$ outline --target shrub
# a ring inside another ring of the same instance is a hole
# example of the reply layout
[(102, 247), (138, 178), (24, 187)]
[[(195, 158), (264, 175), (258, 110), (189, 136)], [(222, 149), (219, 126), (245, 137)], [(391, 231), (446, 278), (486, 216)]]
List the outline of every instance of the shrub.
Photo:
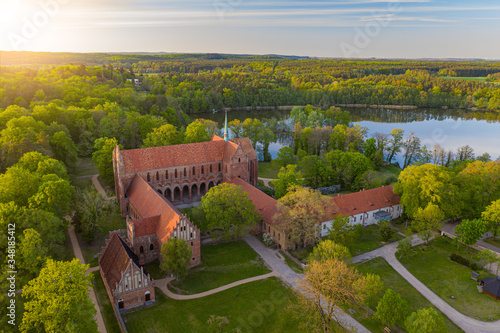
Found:
[(454, 253), (453, 252), (450, 256), (450, 259), (453, 261), (462, 265), (470, 268), (475, 271), (477, 271), (481, 268), (475, 263), (474, 263), (463, 257)]
[(391, 226), (389, 222), (385, 220), (381, 220), (378, 224), (381, 237), (383, 242), (388, 242), (393, 236), (396, 232), (396, 230)]
[(269, 234), (265, 233), (263, 235), (263, 243), (268, 247), (272, 247), (270, 246), (274, 245), (274, 242), (272, 238)]

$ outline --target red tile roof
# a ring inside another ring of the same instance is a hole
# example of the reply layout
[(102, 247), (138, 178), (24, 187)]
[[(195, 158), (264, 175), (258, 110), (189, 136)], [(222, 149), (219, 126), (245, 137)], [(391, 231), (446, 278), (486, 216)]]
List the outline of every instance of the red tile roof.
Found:
[(200, 164), (218, 161), (222, 161), (224, 152), (225, 142), (217, 139), (212, 141), (186, 144), (128, 150), (122, 150), (121, 154), (123, 158), (125, 173), (130, 173), (174, 167)]
[(246, 138), (242, 138), (232, 139), (228, 141), (233, 142), (240, 146), (244, 151), (244, 152), (248, 154), (250, 158), (256, 158), (257, 156), (257, 154), (250, 140), (251, 139), (244, 137)]
[(136, 237), (148, 235), (156, 233), (160, 221), (161, 215), (155, 215), (157, 216), (148, 217), (141, 219), (133, 220), (132, 222), (135, 228), (135, 232), (134, 234)]
[[(142, 218), (131, 222), (135, 225), (135, 234), (138, 236), (156, 233), (158, 237), (162, 242), (166, 242), (170, 236), (170, 234), (177, 225), (180, 220), (182, 215), (178, 209), (165, 198), (148, 185), (147, 182), (137, 175), (135, 175), (127, 192), (130, 204), (134, 207)], [(152, 231), (155, 226), (156, 230)]]
[(235, 177), (230, 181), (228, 183), (241, 186), (242, 190), (248, 193), (249, 198), (255, 206), (257, 212), (262, 215), (262, 219), (267, 223), (273, 223), (273, 217), (277, 212), (276, 206), (278, 202), (273, 198), (269, 196), (255, 187), (239, 178)]
[[(111, 238), (106, 247), (99, 261), (99, 265), (104, 277), (105, 281), (111, 291), (115, 290), (116, 283), (120, 282), (122, 272), (126, 270), (130, 264), (134, 262), (133, 253), (123, 241), (116, 233), (112, 233)], [(138, 269), (140, 266), (136, 263), (135, 263)]]
[(369, 190), (356, 192), (355, 193), (340, 195), (332, 198), (333, 202), (337, 205), (341, 214), (345, 216), (349, 216), (390, 206), (396, 205), (400, 203), (400, 197), (393, 192), (393, 185), (385, 186)]

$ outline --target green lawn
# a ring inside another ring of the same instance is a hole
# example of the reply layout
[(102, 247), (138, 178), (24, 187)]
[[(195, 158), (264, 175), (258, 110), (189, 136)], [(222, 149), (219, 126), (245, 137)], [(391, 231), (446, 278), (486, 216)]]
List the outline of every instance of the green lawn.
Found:
[(119, 333), (121, 332), (116, 318), (108, 295), (105, 288), (104, 283), (102, 279), (99, 271), (95, 271), (97, 272), (93, 272), (94, 277), (93, 281), (94, 289), (105, 325), (108, 333)]
[(285, 258), (285, 261), (288, 266), (295, 272), (299, 274), (300, 274), (304, 273), (304, 269), (300, 266), (293, 260), (288, 257), (281, 249), (280, 251), (281, 255)]
[(495, 238), (491, 237), (491, 238), (484, 239), (483, 241), (485, 241), (485, 242), (490, 244), (500, 249), (500, 240), (499, 238)]
[[(366, 227), (362, 237), (354, 242), (349, 247), (352, 257), (374, 250), (388, 244), (383, 242), (380, 235), (379, 228), (377, 225), (371, 225)], [(403, 238), (400, 234), (395, 234), (389, 241), (388, 243), (394, 242), (399, 240)]]
[(86, 176), (98, 174), (97, 168), (91, 158), (92, 157), (83, 157), (85, 158), (80, 157), (75, 172), (75, 176), (77, 177), (82, 176)]
[(183, 280), (173, 282), (172, 285), (184, 294), (194, 294), (209, 290), (237, 281), (251, 277), (269, 273), (270, 271), (264, 264), (259, 255), (248, 245), (243, 241), (240, 240), (212, 245), (204, 245), (201, 249), (201, 265), (193, 268)]
[[(401, 259), (401, 263), (418, 279), (450, 305), (460, 312), (478, 320), (488, 321), (491, 317), (494, 320), (500, 320), (500, 303), (484, 294), (477, 291), (477, 283), (470, 279), (472, 269), (458, 264), (449, 259), (450, 253), (456, 253), (472, 261), (476, 250), (467, 250), (462, 246), (457, 251), (457, 246), (453, 244), (450, 239), (444, 237), (440, 237), (430, 242), (429, 246), (422, 245), (414, 248), (409, 256)], [(486, 277), (486, 271), (481, 271), (481, 276)], [(454, 295), (455, 299), (449, 297)]]
[[(415, 289), (403, 278), (382, 258), (379, 257), (357, 265), (359, 270), (362, 274), (373, 273), (379, 275), (384, 283), (384, 287), (389, 288), (400, 294), (408, 303), (410, 312), (418, 311), (418, 309), (431, 307), (433, 305)], [(357, 308), (354, 317), (359, 320), (362, 324), (373, 332), (381, 332), (385, 325), (383, 325), (377, 320), (372, 317), (368, 318), (366, 316), (366, 311), (360, 308)], [(461, 332), (461, 330), (443, 314), (441, 313), (450, 332)], [(369, 306), (372, 310), (376, 310), (376, 306), (383, 295), (383, 292), (372, 299)]]
[(309, 247), (305, 247), (293, 250), (289, 250), (288, 252), (303, 263), (306, 263), (310, 253), (312, 252), (313, 248), (313, 246), (307, 246)]
[(223, 332), (234, 332), (236, 328), (243, 332), (299, 332), (299, 322), (294, 315), (286, 310), (289, 304), (294, 302), (295, 297), (293, 292), (287, 288), (276, 278), (270, 278), (265, 280), (258, 281), (243, 285), (209, 296), (198, 299), (178, 301), (166, 298), (160, 290), (156, 288), (156, 304), (152, 307), (131, 313), (126, 315), (126, 325), (129, 333), (182, 332), (208, 332), (207, 321), (210, 315), (225, 316), (230, 322)]
[(278, 178), (278, 174), (280, 169), (280, 167), (276, 167), (272, 162), (259, 162), (258, 165), (258, 173), (259, 177), (265, 178), (276, 179)]

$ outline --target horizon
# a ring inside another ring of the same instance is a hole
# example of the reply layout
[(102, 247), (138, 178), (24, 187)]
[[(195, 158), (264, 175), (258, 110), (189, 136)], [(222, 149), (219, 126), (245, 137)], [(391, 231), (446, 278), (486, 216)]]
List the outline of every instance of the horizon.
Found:
[(0, 0), (0, 27), (4, 33), (0, 37), (0, 50), (11, 51), (88, 53), (178, 53), (190, 54), (211, 53), (234, 55), (275, 55), (335, 59), (402, 59), (499, 60), (500, 47), (487, 36), (500, 34), (500, 27), (496, 22), (500, 17), (500, 7), (492, 1), (482, 0), (472, 3), (462, 0), (401, 0), (303, 1), (276, 1), (270, 2), (235, 0), (148, 1), (90, 0), (84, 3), (73, 0), (10, 1)]

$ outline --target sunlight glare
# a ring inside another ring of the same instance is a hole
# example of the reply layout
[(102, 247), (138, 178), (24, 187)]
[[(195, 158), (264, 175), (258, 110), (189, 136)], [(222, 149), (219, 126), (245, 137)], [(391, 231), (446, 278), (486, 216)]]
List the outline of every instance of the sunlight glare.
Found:
[(7, 22), (11, 21), (12, 19), (16, 18), (19, 10), (19, 0), (0, 0), (0, 23)]

